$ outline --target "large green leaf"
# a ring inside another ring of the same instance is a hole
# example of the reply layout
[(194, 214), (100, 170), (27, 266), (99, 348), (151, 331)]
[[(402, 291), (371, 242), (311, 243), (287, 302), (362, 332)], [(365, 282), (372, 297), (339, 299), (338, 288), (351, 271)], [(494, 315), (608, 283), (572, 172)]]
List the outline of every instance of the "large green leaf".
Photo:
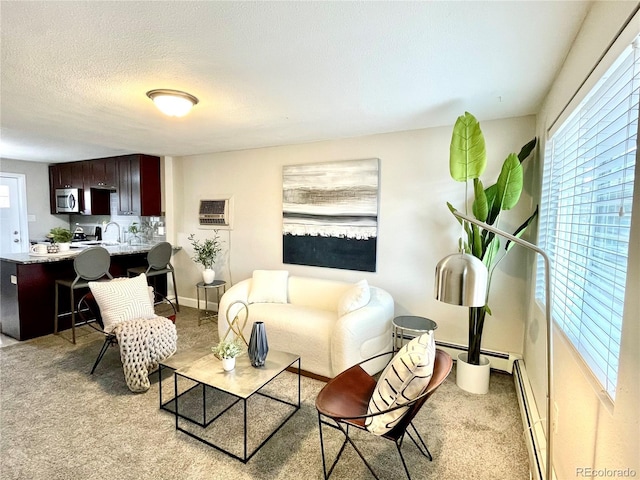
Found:
[(518, 155), (518, 158), (521, 163), (527, 158), (528, 158), (531, 153), (535, 147), (537, 143), (537, 137), (533, 137), (535, 138), (529, 142), (525, 145), (522, 148)]
[(487, 200), (488, 212), (486, 223), (490, 225), (494, 224), (500, 212), (500, 206), (498, 202), (496, 202), (497, 192), (497, 185), (495, 184), (485, 189), (485, 196)]
[(454, 208), (450, 202), (446, 202), (448, 208), (454, 216), (458, 222), (458, 223), (462, 224), (462, 220), (459, 218), (455, 216), (455, 212), (457, 212), (457, 210), (455, 207)]
[(491, 241), (487, 247), (484, 256), (481, 258), (488, 270), (493, 263), (496, 257), (500, 247), (500, 241), (498, 236), (494, 236)]
[(485, 221), (488, 215), (488, 206), (487, 199), (485, 194), (484, 187), (480, 179), (476, 178), (474, 181), (474, 191), (475, 199), (472, 206), (472, 210), (475, 218), (483, 222)]
[[(536, 209), (530, 217), (521, 225), (517, 229), (513, 235), (518, 238), (520, 238), (538, 214), (538, 206), (536, 206)], [(510, 240), (505, 244), (505, 249), (507, 252), (513, 247), (514, 243)]]
[(523, 171), (522, 166), (516, 154), (512, 153), (507, 158), (503, 164), (502, 169), (497, 182), (497, 193), (496, 202), (500, 207), (501, 210), (508, 210), (514, 207), (517, 203), (521, 194), (523, 186)]
[(478, 121), (471, 113), (465, 111), (465, 115), (459, 116), (454, 126), (450, 147), (450, 174), (453, 179), (460, 182), (465, 182), (470, 179), (478, 178), (482, 173), (486, 166), (486, 155), (485, 140)]

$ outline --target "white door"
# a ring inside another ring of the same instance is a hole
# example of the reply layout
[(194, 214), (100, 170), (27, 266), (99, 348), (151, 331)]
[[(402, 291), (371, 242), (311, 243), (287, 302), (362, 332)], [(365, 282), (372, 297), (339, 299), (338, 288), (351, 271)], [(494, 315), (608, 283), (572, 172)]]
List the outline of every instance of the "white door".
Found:
[(5, 253), (13, 253), (28, 252), (29, 248), (29, 239), (27, 221), (26, 188), (25, 174), (6, 173), (0, 172), (0, 252)]

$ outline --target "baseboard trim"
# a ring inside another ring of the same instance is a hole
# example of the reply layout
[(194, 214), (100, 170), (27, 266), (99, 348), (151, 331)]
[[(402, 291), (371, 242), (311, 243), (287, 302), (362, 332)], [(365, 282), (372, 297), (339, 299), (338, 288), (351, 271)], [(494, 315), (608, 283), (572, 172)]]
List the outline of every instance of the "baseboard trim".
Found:
[(543, 429), (541, 424), (543, 419), (540, 418), (530, 385), (524, 362), (521, 359), (514, 362), (513, 376), (524, 429), (524, 439), (529, 454), (530, 472), (532, 480), (546, 480), (546, 470), (545, 466), (546, 460), (545, 454), (546, 446), (546, 440)]
[[(481, 354), (488, 357), (491, 363), (491, 369), (512, 374), (514, 362), (522, 358), (520, 354), (505, 352), (494, 351), (482, 349)], [(436, 341), (437, 346), (451, 355), (454, 360), (456, 360), (459, 353), (467, 352), (467, 347), (463, 345), (440, 341)]]

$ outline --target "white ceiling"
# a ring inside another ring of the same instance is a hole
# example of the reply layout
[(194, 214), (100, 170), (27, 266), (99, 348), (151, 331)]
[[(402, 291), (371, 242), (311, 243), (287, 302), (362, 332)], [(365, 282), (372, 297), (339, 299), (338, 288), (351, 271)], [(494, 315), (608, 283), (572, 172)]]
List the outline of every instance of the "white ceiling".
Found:
[[(482, 120), (536, 114), (590, 6), (590, 1), (361, 2), (146, 2), (0, 1), (1, 40), (0, 158), (53, 162), (77, 160), (136, 152), (159, 155), (189, 155), (324, 140), (453, 124), (457, 116), (468, 110)], [(144, 94), (155, 87), (185, 90), (201, 101), (184, 119), (164, 117)]]

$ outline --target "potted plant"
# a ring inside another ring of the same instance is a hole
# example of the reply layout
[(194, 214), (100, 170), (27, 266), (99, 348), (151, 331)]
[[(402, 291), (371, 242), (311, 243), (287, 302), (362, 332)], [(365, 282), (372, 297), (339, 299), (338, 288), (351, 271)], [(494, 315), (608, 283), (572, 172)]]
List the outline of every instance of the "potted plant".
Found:
[(215, 272), (213, 268), (218, 255), (222, 250), (222, 244), (217, 230), (214, 230), (214, 237), (205, 239), (202, 241), (195, 239), (195, 234), (191, 234), (187, 239), (190, 241), (194, 251), (194, 256), (191, 258), (196, 262), (204, 266), (203, 277), (204, 283), (209, 284), (213, 282), (215, 278)]
[[(487, 161), (484, 137), (478, 121), (472, 114), (467, 112), (459, 117), (454, 125), (450, 149), (450, 174), (454, 180), (466, 183), (473, 179), (474, 199), (472, 203), (472, 213), (475, 218), (490, 225), (497, 225), (502, 212), (513, 208), (519, 200), (523, 187), (523, 173), (522, 162), (529, 157), (537, 142), (536, 137), (524, 146), (518, 154), (512, 153), (504, 160), (501, 171), (495, 184), (485, 187), (479, 177), (484, 172)], [(494, 234), (480, 229), (474, 225), (457, 220), (463, 224), (464, 235), (459, 244), (461, 250), (480, 259), (488, 269), (488, 278), (486, 296), (487, 302), (483, 307), (469, 307), (468, 354), (460, 354), (457, 370), (459, 376), (466, 363), (477, 366), (481, 364), (480, 352), (485, 315), (492, 312), (488, 304), (492, 276), (498, 264), (510, 250), (513, 244), (508, 241), (504, 246), (504, 252), (500, 253), (500, 238)], [(517, 229), (513, 235), (520, 237), (536, 216), (537, 208)], [(465, 200), (464, 211), (467, 215), (468, 205), (465, 188)], [(487, 370), (487, 388), (488, 386), (488, 361), (485, 361)], [(452, 212), (456, 209), (447, 202), (449, 208)]]
[(212, 351), (216, 357), (222, 361), (222, 366), (225, 371), (232, 371), (235, 367), (235, 358), (244, 351), (240, 343), (236, 339), (232, 341), (226, 340), (221, 341), (216, 345), (212, 347)]
[(133, 222), (128, 226), (127, 231), (130, 235), (129, 235), (127, 240), (129, 245), (137, 245), (141, 244), (141, 239), (140, 234), (142, 233), (142, 229), (137, 222)]
[(55, 227), (50, 230), (48, 237), (52, 239), (52, 242), (58, 246), (58, 251), (64, 251), (69, 250), (71, 241), (73, 237), (72, 232), (68, 229), (61, 227)]

